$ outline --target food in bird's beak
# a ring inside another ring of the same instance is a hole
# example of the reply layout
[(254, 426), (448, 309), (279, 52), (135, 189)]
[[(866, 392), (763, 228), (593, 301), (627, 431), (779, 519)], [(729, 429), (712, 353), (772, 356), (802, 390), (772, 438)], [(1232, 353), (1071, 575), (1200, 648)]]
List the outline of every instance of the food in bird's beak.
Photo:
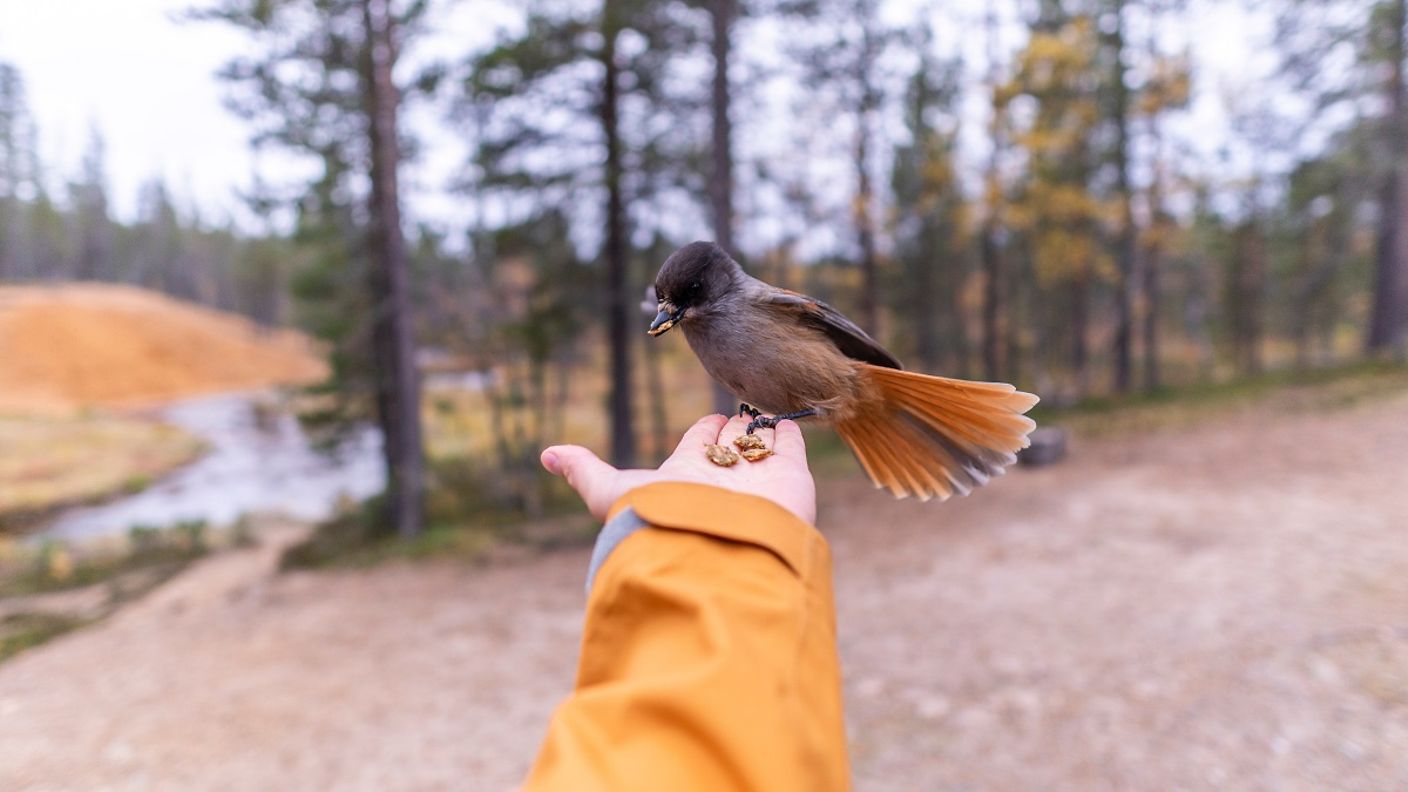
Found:
[(707, 444), (705, 447), (705, 454), (707, 459), (716, 465), (724, 467), (728, 467), (737, 463), (740, 459), (739, 454), (730, 449), (725, 446), (716, 444)]
[(662, 302), (659, 306), (659, 311), (647, 331), (650, 336), (657, 336), (666, 332), (679, 322), (684, 312), (682, 309), (674, 309), (667, 303)]

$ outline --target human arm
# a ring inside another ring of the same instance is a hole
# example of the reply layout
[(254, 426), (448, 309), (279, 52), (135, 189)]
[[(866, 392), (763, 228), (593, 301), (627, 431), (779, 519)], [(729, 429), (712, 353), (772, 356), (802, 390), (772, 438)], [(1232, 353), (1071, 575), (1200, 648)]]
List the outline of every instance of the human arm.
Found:
[(612, 522), (630, 518), (639, 523), (602, 562), (591, 585), (575, 691), (553, 716), (546, 741), (526, 785), (526, 790), (831, 790), (849, 787), (828, 547), (812, 526), (816, 502), (799, 429), (785, 421), (771, 440), (777, 454), (759, 462), (718, 469), (702, 457), (704, 442), (728, 442), (746, 423), (713, 415), (689, 429), (672, 458), (655, 471), (617, 471), (577, 447), (555, 447), (544, 452), (544, 465), (568, 478), (595, 515)]

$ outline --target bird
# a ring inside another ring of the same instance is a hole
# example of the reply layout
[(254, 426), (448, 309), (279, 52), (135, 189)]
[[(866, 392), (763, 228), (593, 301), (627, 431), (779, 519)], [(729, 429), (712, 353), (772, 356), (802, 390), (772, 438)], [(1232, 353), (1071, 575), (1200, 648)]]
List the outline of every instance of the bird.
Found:
[(766, 283), (747, 274), (726, 251), (713, 242), (697, 241), (677, 249), (662, 265), (654, 281), (657, 313), (646, 332), (655, 338), (678, 326), (710, 377), (743, 401), (739, 414), (752, 416), (746, 433), (774, 426), (783, 419), (811, 419), (831, 425), (849, 447), (872, 483), (899, 498), (946, 499), (983, 485), (1016, 461), (1016, 453), (1027, 446), (1036, 423), (1025, 415), (1040, 399), (1009, 384), (954, 379), (904, 370), (899, 360), (850, 319), (820, 300)]

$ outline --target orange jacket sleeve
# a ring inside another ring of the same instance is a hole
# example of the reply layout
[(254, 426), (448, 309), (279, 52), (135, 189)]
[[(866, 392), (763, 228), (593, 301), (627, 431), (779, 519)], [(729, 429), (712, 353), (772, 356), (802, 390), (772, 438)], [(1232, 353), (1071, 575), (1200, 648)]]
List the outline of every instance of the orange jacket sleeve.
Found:
[(613, 507), (613, 515), (629, 508), (648, 526), (628, 535), (610, 554), (591, 585), (575, 690), (553, 715), (545, 743), (524, 787), (531, 792), (570, 791), (724, 792), (734, 790), (821, 792), (849, 789), (849, 781), (828, 547), (816, 530), (771, 501), (702, 485), (662, 482), (633, 490)]

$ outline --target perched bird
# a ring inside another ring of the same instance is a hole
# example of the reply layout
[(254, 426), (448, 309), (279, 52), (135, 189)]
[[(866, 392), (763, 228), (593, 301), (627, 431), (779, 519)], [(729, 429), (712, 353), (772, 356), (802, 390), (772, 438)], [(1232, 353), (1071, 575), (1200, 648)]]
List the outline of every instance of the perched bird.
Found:
[(647, 331), (656, 337), (678, 325), (709, 375), (745, 402), (739, 409), (754, 416), (748, 430), (772, 426), (781, 419), (815, 418), (834, 426), (874, 483), (899, 497), (941, 498), (967, 493), (1015, 462), (1017, 451), (1026, 447), (1035, 423), (1024, 415), (1039, 399), (1004, 383), (971, 382), (904, 371), (899, 361), (853, 322), (820, 300), (773, 286), (748, 275), (720, 246), (709, 242), (694, 242), (676, 251), (664, 262), (654, 282), (658, 313)]

